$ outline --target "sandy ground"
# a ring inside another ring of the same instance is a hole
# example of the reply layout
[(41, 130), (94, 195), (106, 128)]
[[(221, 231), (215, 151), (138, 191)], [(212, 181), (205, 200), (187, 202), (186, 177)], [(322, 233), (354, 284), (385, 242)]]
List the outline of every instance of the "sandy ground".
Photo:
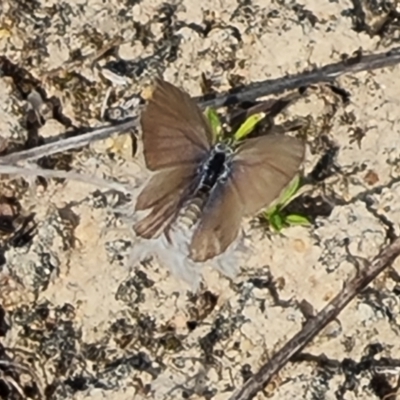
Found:
[[(190, 398), (226, 399), (288, 339), (301, 328), (304, 318), (298, 306), (284, 307), (276, 304), (267, 286), (272, 275), (281, 299), (307, 300), (316, 311), (322, 308), (356, 272), (351, 254), (359, 260), (372, 258), (387, 243), (386, 220), (399, 235), (400, 207), (399, 85), (400, 67), (343, 77), (337, 83), (352, 95), (346, 107), (335, 96), (320, 90), (291, 107), (283, 118), (306, 117), (309, 122), (306, 173), (311, 170), (320, 156), (317, 139), (324, 134), (339, 146), (336, 162), (339, 169), (315, 190), (329, 195), (333, 209), (329, 217), (318, 217), (312, 226), (285, 229), (282, 235), (265, 234), (261, 228), (250, 230), (253, 253), (232, 280), (205, 266), (203, 283), (195, 294), (158, 262), (132, 262), (131, 252), (135, 244), (128, 223), (112, 210), (124, 202), (123, 196), (80, 183), (48, 181), (48, 186), (3, 178), (1, 194), (16, 196), (26, 214), (36, 212), (37, 233), (29, 243), (20, 247), (7, 247), (6, 262), (0, 269), (0, 297), (10, 329), (1, 341), (17, 361), (31, 366), (49, 398), (99, 399)], [(396, 32), (384, 31), (381, 36), (356, 31), (350, 1), (307, 0), (302, 2), (238, 1), (172, 1), (170, 6), (158, 0), (92, 0), (69, 2), (30, 0), (0, 5), (0, 52), (20, 67), (26, 68), (50, 95), (61, 99), (64, 114), (75, 124), (99, 124), (102, 101), (110, 84), (88, 60), (70, 62), (77, 54), (90, 55), (120, 36), (123, 42), (118, 51), (122, 59), (146, 59), (145, 68), (124, 87), (116, 87), (115, 104), (140, 91), (157, 72), (194, 95), (201, 95), (200, 78), (203, 72), (218, 90), (225, 90), (238, 75), (246, 83), (297, 72), (314, 65), (324, 65), (362, 48), (364, 52), (384, 51), (396, 38)], [(374, 349), (382, 350), (366, 360), (390, 359), (387, 364), (400, 362), (400, 291), (393, 272), (384, 274), (363, 293), (304, 352), (317, 356), (324, 354), (333, 362), (329, 367), (308, 361), (289, 364), (257, 399), (395, 399), (397, 374), (377, 374), (368, 363), (358, 363)], [(142, 168), (132, 153), (129, 135), (122, 140), (108, 140), (72, 154), (68, 166), (88, 174), (134, 183)], [(26, 141), (26, 131), (20, 122), (26, 105), (9, 77), (1, 77), (0, 131), (3, 136), (17, 142)], [(66, 131), (66, 127), (51, 119), (39, 131), (44, 138)], [(379, 8), (375, 17), (367, 12), (367, 23), (376, 26), (384, 12)], [(196, 31), (195, 27), (206, 27), (211, 20), (207, 34)], [(355, 133), (365, 133), (360, 141), (355, 140)], [(400, 260), (392, 267), (400, 274)]]

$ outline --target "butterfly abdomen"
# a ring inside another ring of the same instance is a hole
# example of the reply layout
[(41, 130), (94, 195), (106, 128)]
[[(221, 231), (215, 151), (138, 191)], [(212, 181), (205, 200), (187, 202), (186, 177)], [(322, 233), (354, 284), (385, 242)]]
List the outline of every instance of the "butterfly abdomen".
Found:
[(202, 209), (204, 205), (207, 198), (206, 194), (199, 195), (189, 201), (186, 206), (184, 206), (179, 214), (175, 224), (177, 229), (187, 230), (191, 230), (196, 224), (200, 218)]

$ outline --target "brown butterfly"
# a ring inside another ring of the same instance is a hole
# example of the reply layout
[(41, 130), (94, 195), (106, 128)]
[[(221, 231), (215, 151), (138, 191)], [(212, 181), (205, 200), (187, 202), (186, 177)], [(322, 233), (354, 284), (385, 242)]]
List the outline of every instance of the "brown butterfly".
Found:
[(207, 198), (194, 231), (189, 248), (189, 256), (193, 261), (202, 262), (223, 253), (239, 234), (242, 217), (252, 217), (265, 208), (279, 196), (281, 192), (293, 178), (304, 158), (305, 146), (303, 142), (291, 137), (269, 135), (245, 140), (234, 149), (223, 143), (213, 143), (214, 137), (211, 126), (201, 110), (189, 95), (166, 81), (158, 79), (141, 117), (145, 161), (147, 168), (155, 173), (138, 197), (135, 211), (152, 209), (148, 215), (134, 225), (134, 230), (138, 236), (149, 239), (167, 233), (182, 208), (198, 195), (206, 193)]

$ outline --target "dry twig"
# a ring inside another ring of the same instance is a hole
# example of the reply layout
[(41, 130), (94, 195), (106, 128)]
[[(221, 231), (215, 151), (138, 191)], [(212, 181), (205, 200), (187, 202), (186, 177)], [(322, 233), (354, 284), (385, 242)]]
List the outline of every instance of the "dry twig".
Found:
[(400, 238), (398, 238), (386, 247), (363, 269), (359, 271), (355, 278), (351, 279), (331, 302), (314, 317), (307, 321), (302, 330), (298, 333), (290, 340), (255, 374), (236, 392), (231, 396), (229, 400), (250, 400), (270, 382), (274, 375), (280, 371), (293, 356), (297, 354), (313, 340), (323, 328), (336, 318), (346, 305), (370, 283), (387, 267), (400, 255)]

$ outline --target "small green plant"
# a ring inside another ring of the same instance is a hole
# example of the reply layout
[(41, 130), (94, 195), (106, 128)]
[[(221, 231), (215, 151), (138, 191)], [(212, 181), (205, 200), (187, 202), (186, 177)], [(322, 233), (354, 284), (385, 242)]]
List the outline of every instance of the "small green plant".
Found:
[(299, 175), (297, 175), (288, 186), (278, 200), (273, 203), (267, 210), (263, 212), (261, 216), (275, 232), (280, 232), (283, 228), (291, 226), (307, 226), (311, 224), (307, 217), (296, 213), (286, 213), (285, 209), (297, 196), (301, 187), (301, 181)]
[(259, 113), (251, 115), (245, 121), (234, 134), (234, 140), (237, 141), (244, 139), (247, 136), (254, 130), (256, 126), (261, 120), (265, 118), (266, 114), (264, 113)]
[(214, 136), (214, 140), (215, 142), (219, 141), (222, 137), (222, 132), (223, 134), (222, 128), (222, 124), (219, 117), (217, 113), (214, 109), (208, 107), (205, 111), (205, 115), (209, 122), (211, 126)]
[[(243, 139), (247, 136), (254, 130), (256, 126), (266, 115), (265, 113), (257, 113), (248, 117), (235, 133), (234, 132), (233, 138), (233, 142), (237, 142)], [(209, 122), (211, 126), (214, 136), (214, 141), (219, 141), (223, 139), (223, 133), (222, 124), (220, 119), (216, 111), (210, 107), (205, 110), (205, 115)]]

